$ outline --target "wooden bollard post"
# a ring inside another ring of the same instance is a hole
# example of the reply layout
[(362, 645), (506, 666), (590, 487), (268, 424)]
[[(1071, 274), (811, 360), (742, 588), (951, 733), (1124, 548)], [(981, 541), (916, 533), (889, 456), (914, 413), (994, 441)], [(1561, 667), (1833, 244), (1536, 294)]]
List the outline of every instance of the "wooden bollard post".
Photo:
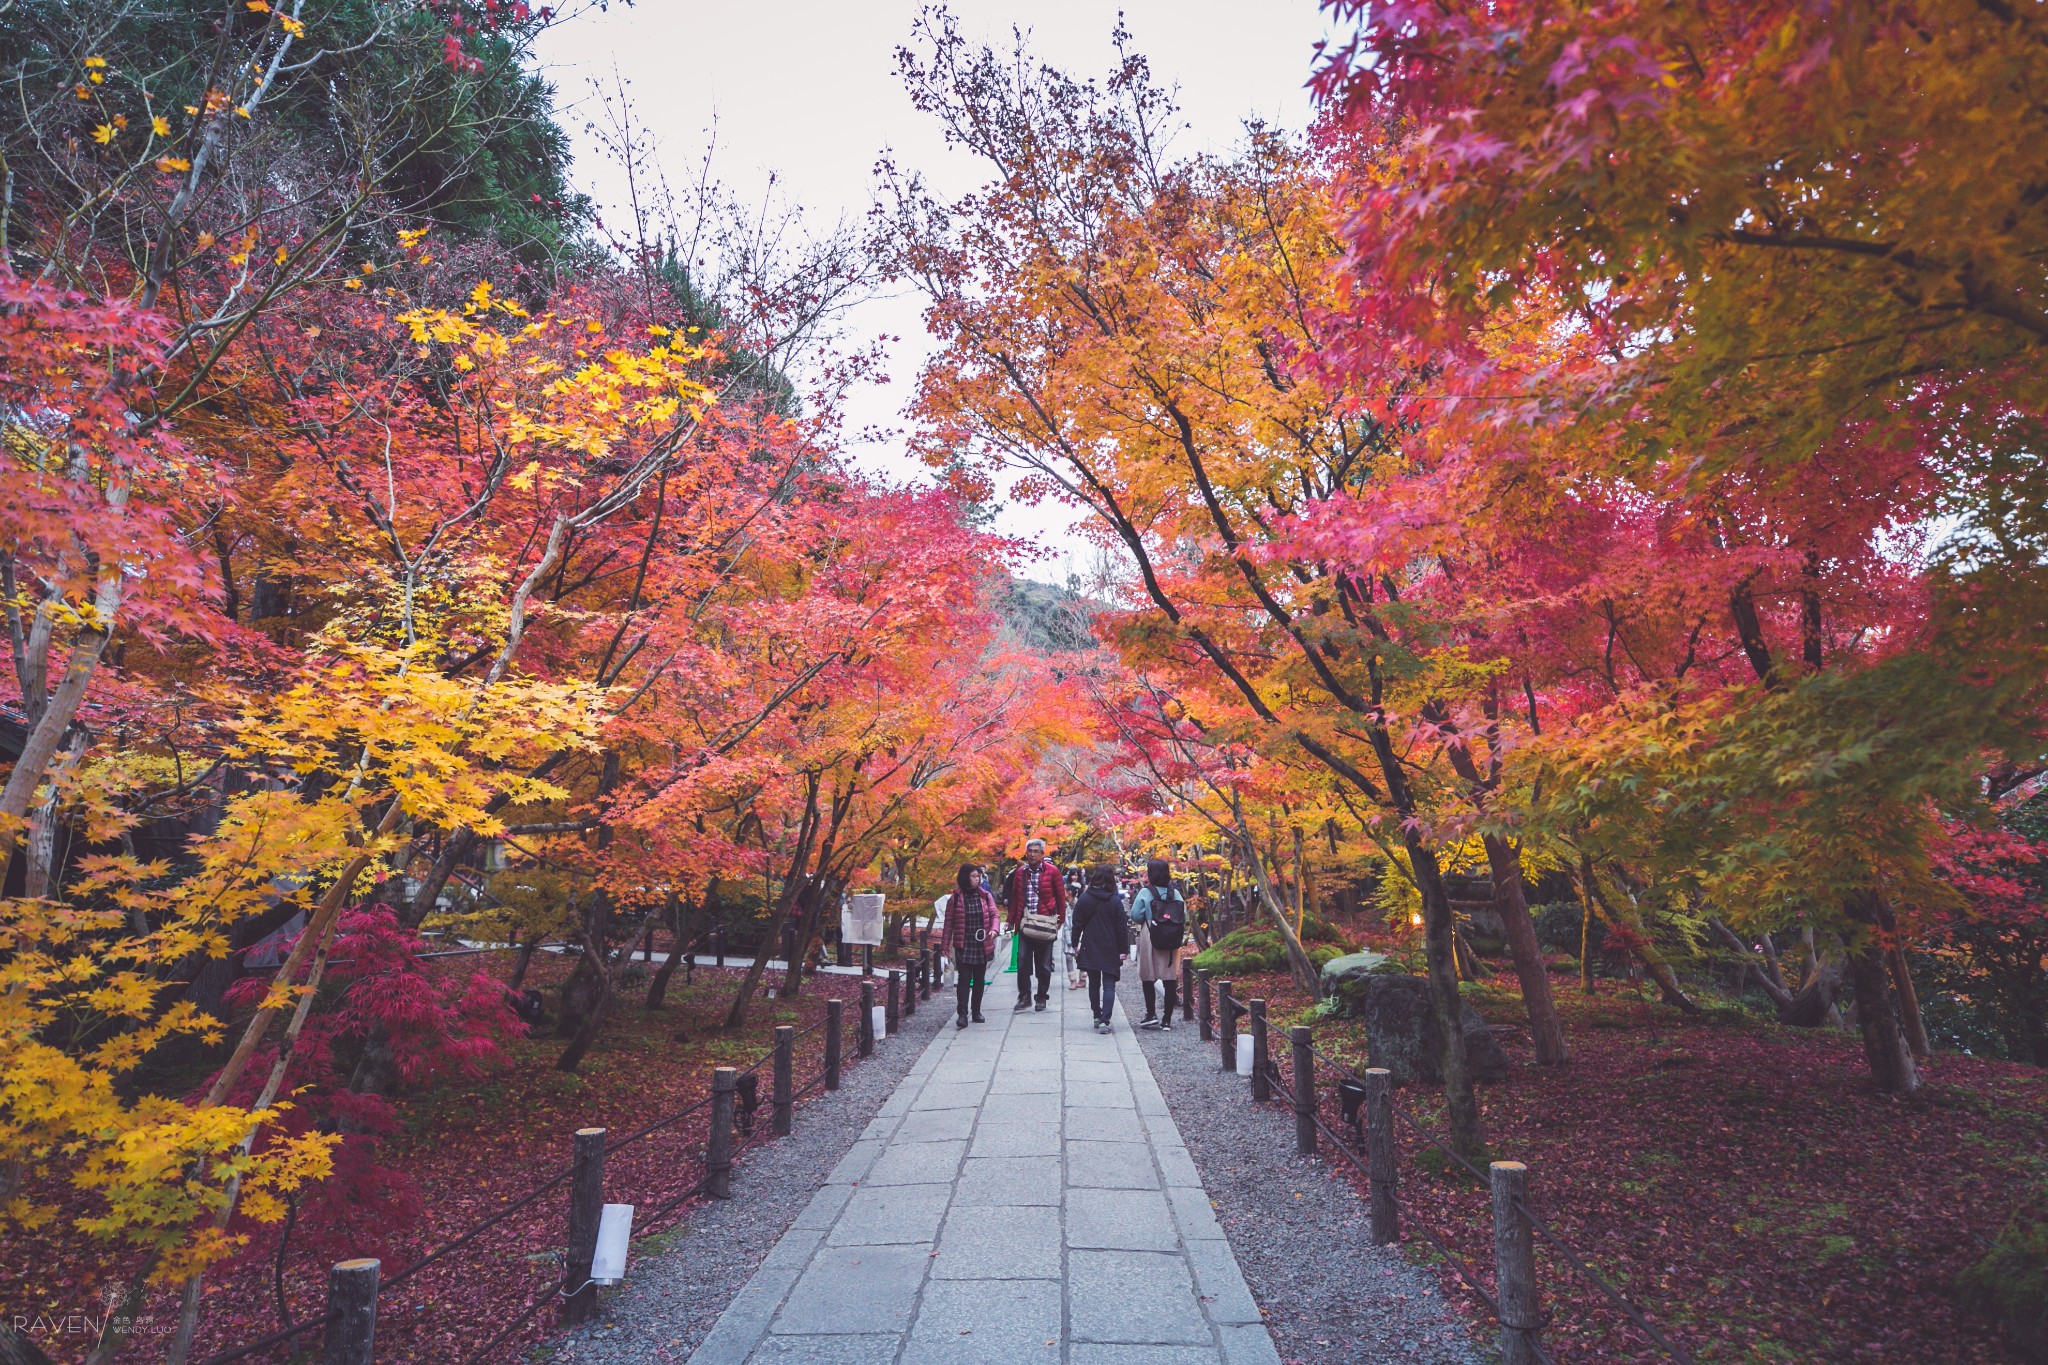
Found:
[(589, 1281), (602, 1213), (604, 1150), (606, 1128), (586, 1128), (575, 1131), (568, 1217), (563, 1316), (565, 1321), (578, 1324), (594, 1316), (597, 1304), (596, 1286)]
[(857, 1050), (858, 1056), (865, 1058), (872, 1055), (875, 1047), (875, 1037), (873, 1025), (873, 1012), (876, 994), (874, 980), (865, 978), (861, 983), (861, 1000)]
[(1398, 1163), (1392, 1104), (1391, 1072), (1384, 1068), (1368, 1068), (1361, 1074), (1365, 1087), (1364, 1108), (1369, 1186), (1371, 1235), (1374, 1244), (1387, 1245), (1399, 1240), (1399, 1212), (1396, 1197)]
[(918, 1004), (917, 972), (914, 960), (906, 960), (905, 967), (901, 1013), (906, 1018), (914, 1016)]
[(1540, 1316), (1533, 1255), (1533, 1234), (1525, 1209), (1527, 1194), (1527, 1167), (1521, 1162), (1502, 1161), (1490, 1163), (1498, 1298), (1502, 1317), (1499, 1345), (1503, 1365), (1537, 1365), (1540, 1360)]
[(1180, 964), (1180, 1004), (1183, 1022), (1193, 1022), (1195, 1015), (1194, 982), (1194, 968), (1191, 959), (1183, 959)]
[(1248, 1003), (1252, 1043), (1252, 1059), (1253, 1069), (1250, 1081), (1251, 1097), (1256, 1102), (1267, 1102), (1271, 1096), (1271, 1087), (1268, 1069), (1268, 1036), (1265, 999), (1255, 998)]
[(735, 1067), (718, 1067), (713, 1072), (710, 1126), (706, 1157), (707, 1171), (706, 1191), (711, 1197), (725, 1199), (731, 1196), (731, 1170), (733, 1163), (734, 1108), (738, 1077)]
[(841, 1056), (844, 1001), (830, 998), (827, 1002), (824, 1047), (824, 1073), (823, 1086), (826, 1091), (836, 1091), (840, 1086)]
[(713, 927), (711, 933), (715, 964), (718, 968), (723, 968), (725, 964), (725, 952), (721, 927)]
[(1213, 1041), (1212, 988), (1210, 973), (1204, 969), (1197, 972), (1199, 996), (1198, 1006), (1199, 1040), (1205, 1043)]
[(1235, 1072), (1237, 1068), (1236, 1055), (1236, 1030), (1235, 1003), (1232, 997), (1232, 981), (1226, 979), (1216, 982), (1217, 1033), (1220, 1041), (1222, 1070)]
[(900, 971), (892, 969), (887, 973), (885, 1019), (887, 1035), (894, 1036), (898, 1031), (901, 1014), (901, 991), (902, 975)]
[(333, 1320), (326, 1330), (323, 1346), (322, 1365), (372, 1365), (380, 1268), (380, 1261), (371, 1257), (340, 1261), (330, 1268), (328, 1303)]
[(920, 948), (920, 989), (922, 999), (929, 1001), (936, 974), (936, 951), (928, 944)]
[(1313, 1155), (1317, 1147), (1315, 1072), (1311, 1027), (1297, 1025), (1290, 1030), (1291, 1058), (1293, 1077), (1293, 1106), (1295, 1115), (1297, 1152), (1301, 1155)]
[(785, 1024), (776, 1028), (775, 1035), (772, 1082), (772, 1131), (775, 1136), (788, 1136), (792, 1130), (793, 1102), (793, 1061), (795, 1029)]

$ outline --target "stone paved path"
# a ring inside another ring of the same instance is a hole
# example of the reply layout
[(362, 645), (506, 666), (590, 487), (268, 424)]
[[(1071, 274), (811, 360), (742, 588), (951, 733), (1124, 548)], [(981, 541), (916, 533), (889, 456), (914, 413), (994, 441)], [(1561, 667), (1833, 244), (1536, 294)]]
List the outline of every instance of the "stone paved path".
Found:
[(1151, 1071), (1122, 1015), (1113, 1035), (1093, 1033), (1083, 992), (1068, 992), (1057, 978), (1048, 1011), (1012, 1013), (1011, 978), (1000, 978), (989, 993), (988, 1023), (957, 1032), (949, 1021), (692, 1357), (693, 1365), (811, 1362), (859, 1365), (1278, 1365), (1278, 1356)]

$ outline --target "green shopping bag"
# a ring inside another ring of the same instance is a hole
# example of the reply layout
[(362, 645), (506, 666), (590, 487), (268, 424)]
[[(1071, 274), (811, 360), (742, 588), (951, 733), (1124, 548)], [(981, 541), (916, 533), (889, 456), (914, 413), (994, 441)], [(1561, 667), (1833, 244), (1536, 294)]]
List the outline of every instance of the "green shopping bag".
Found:
[(1013, 974), (1017, 971), (1018, 963), (1018, 935), (1012, 934), (1010, 938), (1010, 951), (1008, 964), (1004, 970), (1005, 974)]

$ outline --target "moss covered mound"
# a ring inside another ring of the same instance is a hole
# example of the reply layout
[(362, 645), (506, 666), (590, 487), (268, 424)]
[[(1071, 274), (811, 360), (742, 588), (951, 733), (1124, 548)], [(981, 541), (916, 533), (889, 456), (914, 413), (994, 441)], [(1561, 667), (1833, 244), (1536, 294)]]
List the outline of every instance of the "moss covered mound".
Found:
[[(1231, 977), (1287, 970), (1286, 947), (1280, 932), (1268, 924), (1253, 924), (1235, 929), (1193, 959), (1196, 967), (1219, 977)], [(1319, 969), (1325, 963), (1354, 950), (1328, 922), (1311, 917), (1305, 922), (1302, 937), (1312, 963)]]

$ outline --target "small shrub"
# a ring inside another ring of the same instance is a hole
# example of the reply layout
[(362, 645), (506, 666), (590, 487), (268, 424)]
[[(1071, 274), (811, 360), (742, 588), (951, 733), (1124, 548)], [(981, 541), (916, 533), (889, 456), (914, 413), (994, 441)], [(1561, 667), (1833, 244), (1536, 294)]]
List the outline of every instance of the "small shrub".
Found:
[[(1540, 944), (1555, 950), (1577, 954), (1581, 948), (1584, 912), (1577, 901), (1559, 901), (1531, 906), (1530, 910)], [(1597, 954), (1605, 939), (1605, 926), (1596, 918), (1591, 926), (1588, 948)]]
[(2007, 1224), (1987, 1254), (1956, 1277), (1957, 1297), (1968, 1310), (1997, 1322), (2027, 1361), (2048, 1362), (2048, 1222), (2022, 1215)]

